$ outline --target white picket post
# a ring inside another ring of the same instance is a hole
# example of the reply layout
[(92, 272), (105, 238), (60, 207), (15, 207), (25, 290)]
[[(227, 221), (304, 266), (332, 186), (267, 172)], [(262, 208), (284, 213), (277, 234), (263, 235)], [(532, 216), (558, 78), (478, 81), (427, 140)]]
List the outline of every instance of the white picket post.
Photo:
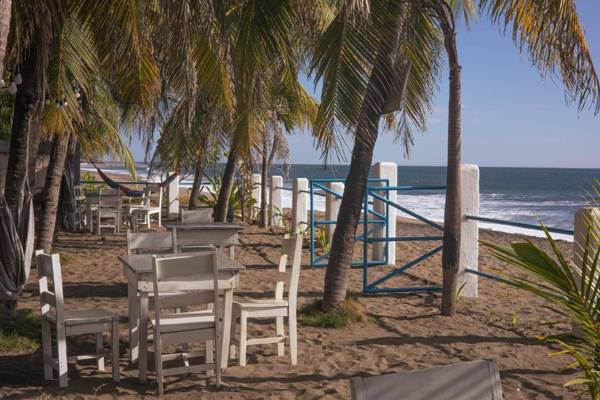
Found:
[(292, 210), (292, 231), (295, 233), (302, 233), (308, 230), (308, 205), (309, 201), (308, 184), (309, 183), (307, 178), (295, 178), (293, 185)]
[(251, 177), (251, 197), (255, 202), (251, 209), (251, 218), (255, 219), (258, 218), (260, 212), (261, 198), (261, 186), (262, 178), (260, 174), (254, 173)]
[[(179, 210), (180, 206), (179, 195), (179, 177), (175, 177), (168, 185), (167, 191), (168, 207), (168, 215), (170, 219), (179, 217)], [(170, 172), (169, 175), (170, 176), (175, 172)]]
[(461, 208), (462, 222), (461, 235), (460, 258), (458, 277), (458, 289), (462, 297), (478, 297), (478, 276), (472, 273), (469, 273), (466, 269), (478, 270), (479, 244), (479, 225), (477, 220), (467, 219), (466, 215), (479, 216), (479, 210), (480, 195), (479, 186), (479, 166), (471, 164), (463, 164), (461, 167)]
[(272, 226), (278, 228), (283, 226), (283, 220), (282, 216), (283, 210), (282, 204), (283, 190), (283, 176), (271, 176), (270, 199), (270, 210), (271, 222)]
[[(396, 163), (392, 162), (379, 162), (374, 165), (375, 171), (375, 177), (381, 179), (387, 179), (387, 182), (383, 182), (369, 185), (373, 186), (397, 186), (398, 181), (397, 177), (398, 173), (398, 167)], [(388, 209), (387, 220), (389, 237), (396, 237), (396, 208), (390, 205)], [(385, 259), (386, 253), (386, 242), (377, 242), (373, 244), (373, 260), (381, 260)], [(392, 241), (387, 244), (387, 259), (389, 264), (395, 264), (396, 256), (396, 243)], [(381, 214), (386, 214), (386, 202), (375, 199), (373, 201), (373, 210)], [(374, 228), (372, 236), (378, 238), (384, 238), (386, 235), (385, 226), (381, 225)], [(380, 196), (388, 198), (392, 202), (396, 202), (397, 195), (396, 191), (377, 192)], [(379, 219), (374, 216), (369, 216), (369, 218)]]

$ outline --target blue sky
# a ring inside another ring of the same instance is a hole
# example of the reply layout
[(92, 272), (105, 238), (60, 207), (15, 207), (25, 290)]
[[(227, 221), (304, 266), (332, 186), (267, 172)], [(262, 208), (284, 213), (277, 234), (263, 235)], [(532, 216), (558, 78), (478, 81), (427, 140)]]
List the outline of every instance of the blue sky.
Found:
[[(578, 112), (575, 106), (566, 104), (560, 80), (555, 78), (543, 80), (526, 55), (520, 55), (510, 37), (505, 36), (485, 18), (481, 18), (469, 30), (461, 29), (458, 35), (459, 54), (461, 59), (463, 84), (463, 162), (486, 166), (566, 167), (600, 168), (600, 115), (595, 116), (589, 111)], [(401, 145), (395, 143), (390, 135), (381, 135), (375, 149), (374, 161), (394, 161), (402, 165), (446, 165), (447, 74), (441, 77), (433, 111), (429, 118), (427, 131), (417, 137), (409, 159), (405, 158)], [(592, 0), (578, 0), (577, 4), (596, 67), (600, 72), (600, 4)], [(298, 132), (288, 138), (292, 163), (320, 164), (319, 153), (312, 148), (313, 141), (308, 132)], [(133, 149), (137, 159), (143, 159), (143, 149), (134, 142)], [(316, 95), (313, 84), (307, 82), (307, 87)]]

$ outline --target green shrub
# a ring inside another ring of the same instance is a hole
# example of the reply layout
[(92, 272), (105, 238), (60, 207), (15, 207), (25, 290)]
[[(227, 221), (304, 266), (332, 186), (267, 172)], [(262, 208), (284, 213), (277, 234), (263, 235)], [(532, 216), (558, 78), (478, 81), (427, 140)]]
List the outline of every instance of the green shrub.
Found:
[(40, 316), (36, 313), (29, 311), (20, 312), (15, 323), (13, 332), (8, 333), (0, 331), (0, 353), (11, 352), (27, 352), (32, 353), (36, 351), (40, 348), (41, 338), (41, 323)]
[(341, 328), (355, 322), (361, 322), (364, 318), (364, 313), (361, 305), (356, 299), (348, 297), (341, 309), (329, 311), (323, 311), (321, 305), (321, 300), (314, 301), (301, 307), (299, 311), (299, 319), (302, 324), (309, 326), (324, 328)]

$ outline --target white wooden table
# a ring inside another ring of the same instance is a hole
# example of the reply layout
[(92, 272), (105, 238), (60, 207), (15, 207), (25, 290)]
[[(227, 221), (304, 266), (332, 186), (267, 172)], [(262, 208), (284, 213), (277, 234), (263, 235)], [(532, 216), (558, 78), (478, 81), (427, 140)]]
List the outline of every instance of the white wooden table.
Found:
[(174, 224), (164, 224), (167, 229), (173, 231), (174, 245), (176, 248), (190, 246), (212, 245), (222, 247), (229, 246), (229, 255), (232, 260), (235, 256), (235, 246), (238, 242), (238, 233), (244, 228), (240, 225), (228, 223), (214, 223), (192, 224), (176, 223)]
[[(143, 254), (141, 255), (130, 255), (117, 257), (123, 265), (123, 271), (128, 283), (129, 315), (129, 336), (130, 358), (133, 363), (138, 358), (140, 381), (145, 382), (147, 373), (148, 333), (148, 294), (153, 292), (152, 269), (152, 254)], [(222, 335), (222, 367), (226, 369), (229, 356), (229, 349), (231, 326), (233, 291), (238, 284), (239, 272), (246, 267), (217, 251), (217, 258), (219, 278), (219, 288), (224, 292)], [(213, 286), (212, 280), (204, 278), (194, 280), (194, 277), (190, 277), (191, 288), (198, 290), (210, 290)], [(158, 257), (171, 256), (168, 254), (162, 254)]]

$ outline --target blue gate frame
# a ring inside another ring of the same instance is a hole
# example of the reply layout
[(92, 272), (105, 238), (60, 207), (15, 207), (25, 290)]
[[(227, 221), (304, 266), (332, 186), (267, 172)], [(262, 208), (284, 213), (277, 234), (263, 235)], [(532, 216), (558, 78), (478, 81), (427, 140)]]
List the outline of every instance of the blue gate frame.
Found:
[[(368, 262), (363, 262), (363, 293), (403, 293), (426, 292), (440, 291), (443, 289), (439, 286), (402, 287), (398, 288), (381, 288), (377, 286), (404, 272), (437, 253), (443, 249), (443, 245), (440, 245), (435, 248), (397, 268), (370, 283), (368, 274), (370, 266)], [(439, 224), (388, 199), (390, 191), (416, 191), (445, 190), (446, 186), (368, 186), (365, 196), (364, 209), (364, 215), (367, 215), (368, 203), (369, 196), (386, 204), (386, 215), (384, 216), (386, 220), (389, 213), (389, 206), (393, 207), (434, 228), (443, 231), (443, 227)], [(386, 254), (388, 243), (415, 241), (441, 241), (444, 236), (396, 236), (390, 237), (388, 232), (386, 232), (386, 237), (377, 238), (367, 236), (363, 242), (363, 260), (368, 259), (368, 247), (369, 243), (386, 242)], [(364, 217), (363, 224), (366, 232), (367, 222)], [(388, 195), (384, 196), (376, 192), (384, 192)]]
[[(337, 220), (316, 220), (314, 213), (314, 197), (318, 195), (324, 196), (329, 193), (337, 198), (342, 198), (342, 193), (338, 193), (330, 189), (327, 184), (335, 182), (344, 183), (346, 179), (326, 178), (320, 179), (310, 179), (309, 185), (310, 199), (310, 258), (312, 267), (326, 267), (328, 262), (321, 262), (329, 257), (329, 252), (318, 257), (315, 253), (315, 227), (320, 226), (337, 224)], [(367, 197), (366, 204), (367, 216), (362, 222), (367, 229), (371, 225), (384, 225), (386, 232), (386, 239), (389, 235), (387, 217), (374, 211), (373, 209), (368, 207), (369, 203)], [(364, 265), (371, 266), (384, 265), (388, 264), (387, 255), (387, 241), (386, 246), (385, 259), (379, 260), (369, 260), (367, 259), (352, 261), (352, 267), (364, 267)], [(389, 179), (369, 178), (367, 185), (379, 183), (380, 184), (389, 185)], [(372, 230), (365, 229), (362, 236), (357, 236), (356, 240), (363, 241)], [(379, 219), (368, 219), (369, 213)]]

